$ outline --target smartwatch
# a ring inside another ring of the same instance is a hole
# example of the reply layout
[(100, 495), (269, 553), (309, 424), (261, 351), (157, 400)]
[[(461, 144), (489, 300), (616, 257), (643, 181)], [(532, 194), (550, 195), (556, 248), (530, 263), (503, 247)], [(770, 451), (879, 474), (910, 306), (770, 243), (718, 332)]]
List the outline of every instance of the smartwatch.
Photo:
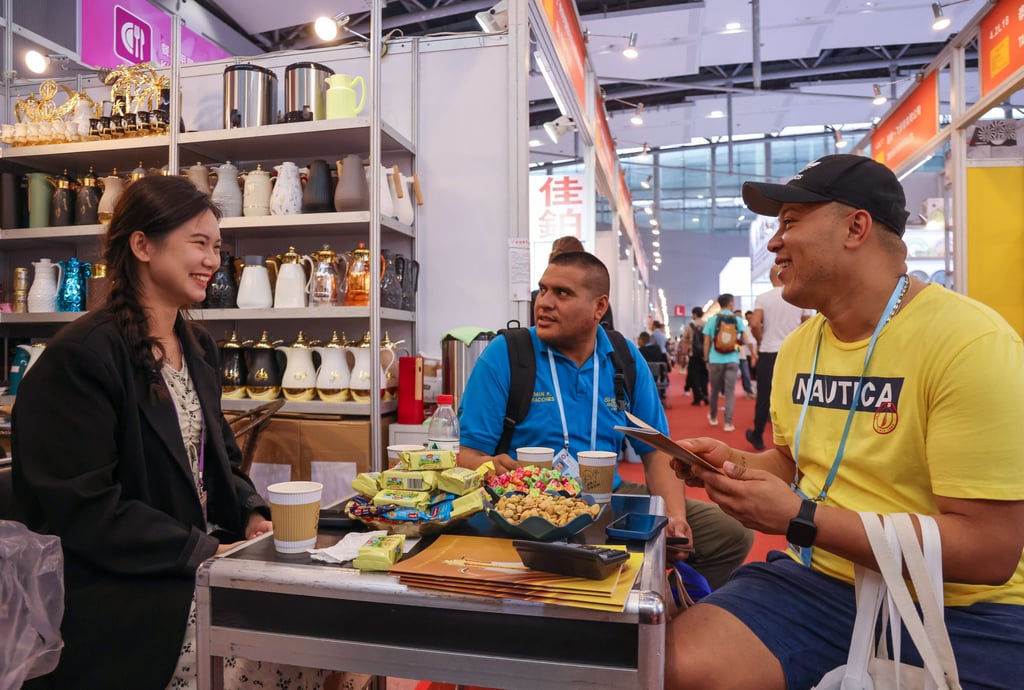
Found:
[(803, 499), (798, 515), (790, 521), (786, 534), (787, 541), (799, 547), (811, 547), (816, 539), (817, 528), (814, 522), (814, 516), (817, 504), (811, 500)]

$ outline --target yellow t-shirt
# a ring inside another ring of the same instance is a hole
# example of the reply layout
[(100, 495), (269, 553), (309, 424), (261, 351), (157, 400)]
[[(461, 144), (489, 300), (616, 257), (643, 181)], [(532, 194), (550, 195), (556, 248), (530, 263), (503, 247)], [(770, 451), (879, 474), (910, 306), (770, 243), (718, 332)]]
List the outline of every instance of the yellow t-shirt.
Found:
[[(838, 473), (823, 503), (854, 511), (939, 513), (934, 495), (965, 499), (1024, 500), (1024, 438), (1021, 427), (1024, 404), (1024, 349), (1021, 338), (995, 311), (968, 298), (935, 285), (926, 287), (882, 330), (871, 359)], [(861, 374), (869, 340), (849, 344), (838, 341), (825, 321), (812, 396), (801, 434), (798, 461), (803, 477), (799, 486), (808, 496), (816, 497), (825, 483), (839, 444), (856, 383)], [(819, 314), (807, 321), (784, 342), (776, 362), (771, 404), (775, 443), (794, 451), (797, 427), (823, 317)], [(981, 601), (1024, 604), (1024, 554), (1014, 575), (1008, 583), (996, 587), (946, 583), (945, 604), (959, 606)], [(853, 583), (852, 563), (820, 548), (813, 549), (812, 568)]]

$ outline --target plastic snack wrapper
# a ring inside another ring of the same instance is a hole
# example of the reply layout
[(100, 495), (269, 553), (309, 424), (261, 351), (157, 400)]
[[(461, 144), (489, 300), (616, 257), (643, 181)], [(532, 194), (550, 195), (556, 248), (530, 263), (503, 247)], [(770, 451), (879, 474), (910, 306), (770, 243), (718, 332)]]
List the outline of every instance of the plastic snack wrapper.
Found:
[(377, 506), (392, 504), (402, 507), (421, 509), (425, 508), (429, 504), (430, 496), (429, 492), (415, 491), (385, 490), (381, 490), (372, 498), (372, 503)]
[(359, 549), (357, 557), (353, 561), (353, 566), (359, 570), (376, 571), (386, 571), (399, 560), (402, 554), (406, 536), (398, 534), (391, 535), (374, 537), (361, 547)]
[(475, 470), (463, 467), (455, 467), (441, 472), (438, 479), (438, 488), (443, 491), (451, 493), (460, 496), (480, 487), (483, 479), (483, 475), (479, 470)]
[(377, 472), (368, 472), (358, 474), (352, 482), (352, 489), (365, 496), (372, 497), (378, 493), (382, 487), (379, 482), (381, 473)]
[(455, 455), (451, 450), (424, 450), (422, 451), (405, 451), (400, 453), (401, 465), (404, 470), (445, 470), (456, 466)]
[(415, 470), (389, 470), (381, 473), (379, 481), (381, 490), (432, 491), (437, 487), (439, 473), (435, 471)]
[(25, 680), (49, 673), (57, 666), (63, 644), (60, 634), (60, 625), (64, 612), (63, 556), (59, 538), (30, 532), (22, 523), (0, 520), (0, 630), (0, 688), (19, 688)]

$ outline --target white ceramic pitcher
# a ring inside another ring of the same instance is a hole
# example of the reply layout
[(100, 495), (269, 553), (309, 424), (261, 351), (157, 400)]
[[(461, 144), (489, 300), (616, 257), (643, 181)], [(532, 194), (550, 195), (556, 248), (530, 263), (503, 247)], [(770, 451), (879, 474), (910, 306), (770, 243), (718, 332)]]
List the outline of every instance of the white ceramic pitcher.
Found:
[(316, 385), (316, 393), (321, 400), (329, 402), (339, 402), (349, 400), (351, 395), (350, 389), (351, 369), (349, 357), (348, 343), (334, 331), (330, 341), (324, 346), (312, 348), (320, 357), (320, 366), (317, 372)]
[(29, 312), (57, 312), (57, 292), (63, 276), (62, 267), (48, 258), (41, 258), (40, 260), (32, 263), (34, 270), (34, 278), (27, 296), (27, 307)]
[(282, 379), (281, 388), (285, 398), (292, 401), (308, 401), (313, 399), (315, 395), (316, 370), (313, 363), (311, 344), (305, 340), (303, 332), (300, 331), (295, 341), (289, 346), (277, 346), (277, 350), (286, 354), (286, 366)]

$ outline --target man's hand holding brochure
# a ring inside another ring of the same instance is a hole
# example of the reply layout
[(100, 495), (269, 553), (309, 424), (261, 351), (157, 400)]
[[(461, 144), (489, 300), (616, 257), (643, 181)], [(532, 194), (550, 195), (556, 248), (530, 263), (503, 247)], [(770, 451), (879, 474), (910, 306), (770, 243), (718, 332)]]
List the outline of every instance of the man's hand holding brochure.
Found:
[(626, 412), (626, 416), (634, 426), (616, 426), (615, 429), (630, 437), (641, 441), (689, 465), (696, 465), (713, 472), (720, 474), (725, 474), (722, 470), (672, 440), (631, 413)]

